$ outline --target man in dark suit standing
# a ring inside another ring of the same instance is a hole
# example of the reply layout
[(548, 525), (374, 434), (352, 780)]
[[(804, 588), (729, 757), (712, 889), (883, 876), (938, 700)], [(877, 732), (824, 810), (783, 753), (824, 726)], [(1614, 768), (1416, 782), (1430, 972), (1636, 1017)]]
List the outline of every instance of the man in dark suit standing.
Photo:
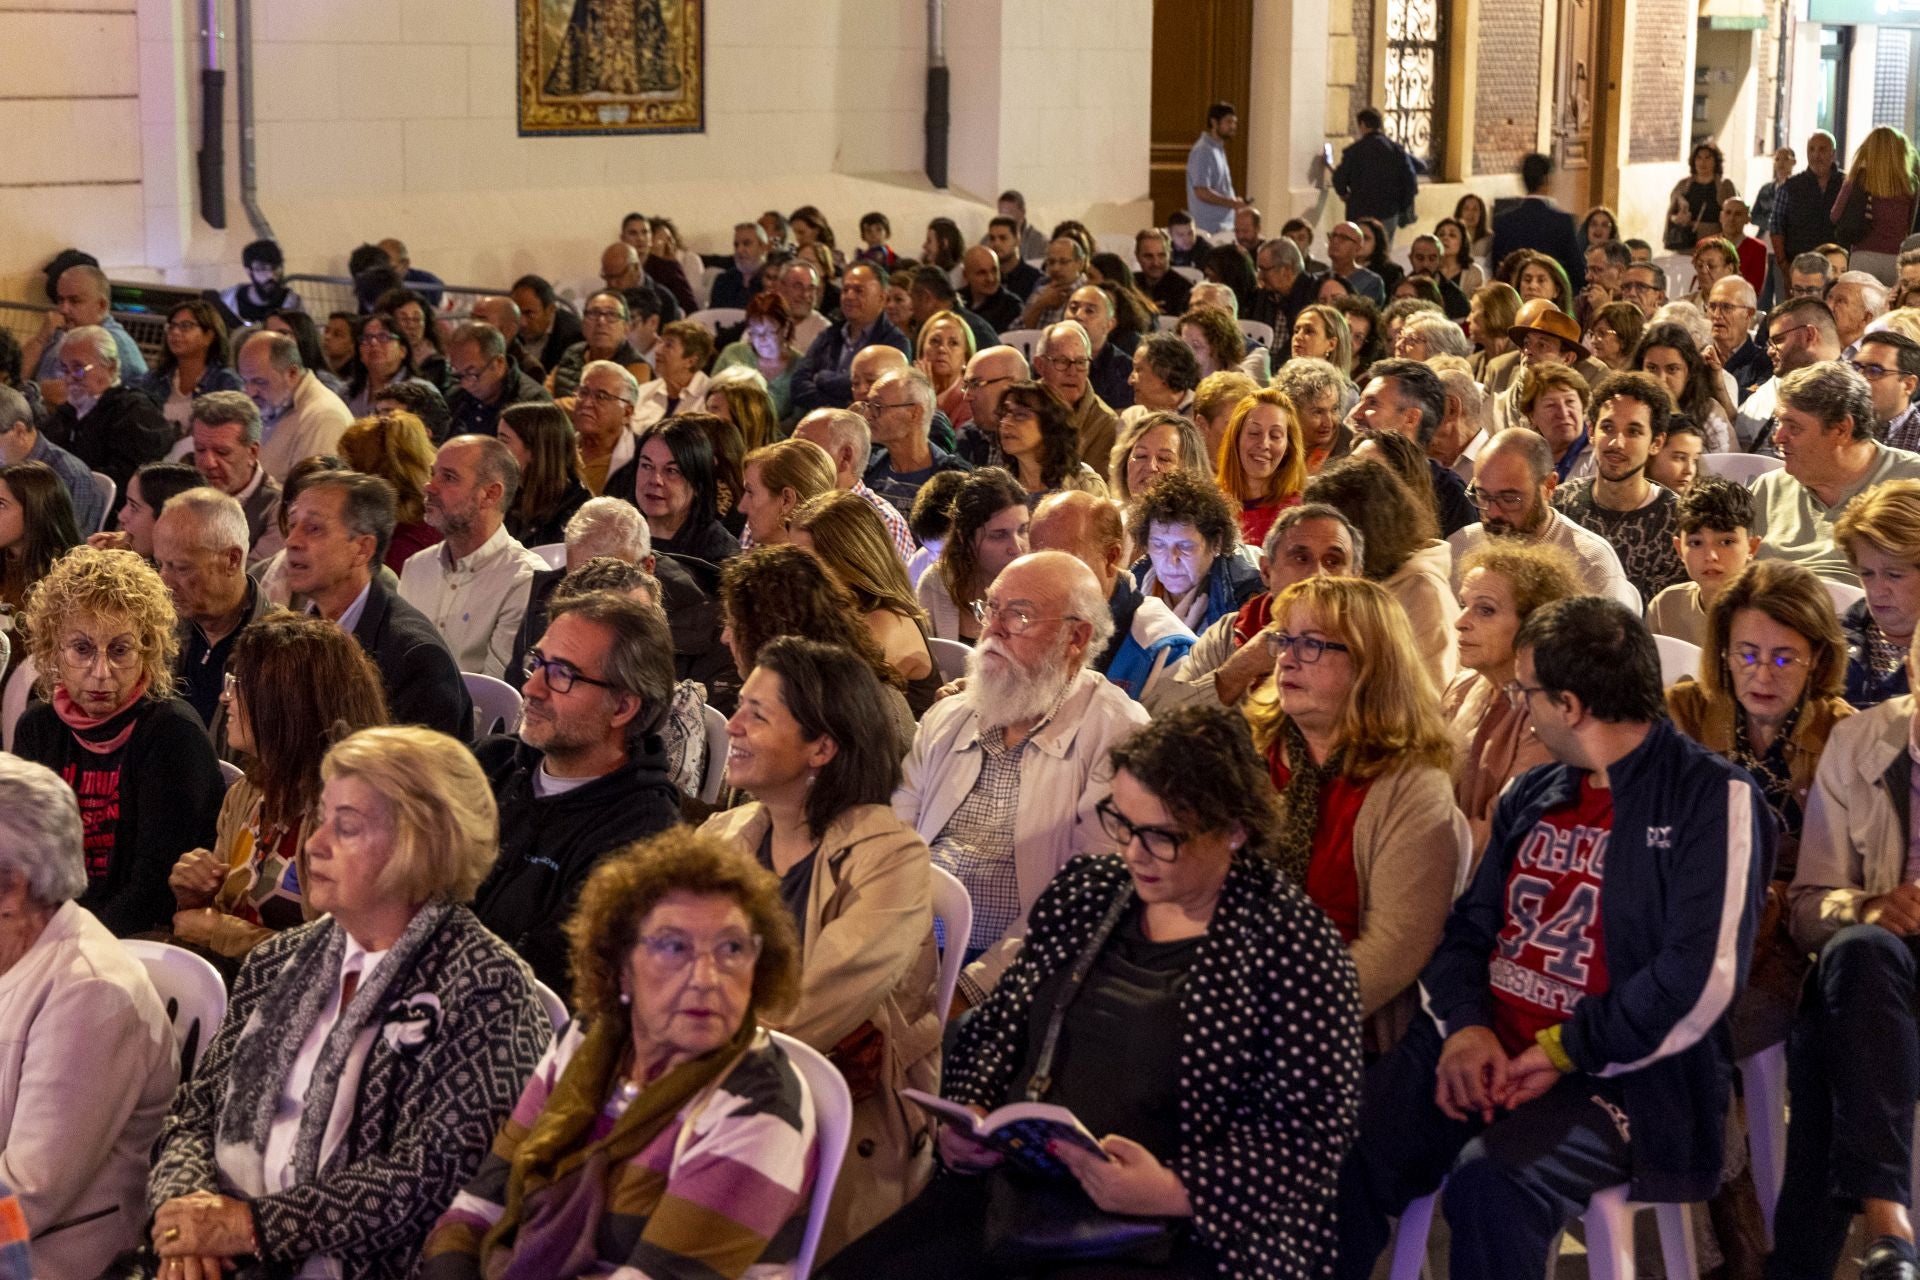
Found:
[(1563, 266), (1576, 295), (1584, 284), (1584, 258), (1578, 246), (1574, 215), (1560, 208), (1546, 192), (1553, 170), (1552, 159), (1541, 153), (1528, 153), (1521, 162), (1520, 175), (1527, 195), (1518, 205), (1494, 218), (1491, 263), (1495, 271), (1508, 254), (1521, 249), (1532, 249), (1554, 258)]
[(450, 649), (431, 621), (377, 578), (395, 523), (395, 492), (385, 480), (350, 472), (325, 472), (311, 480), (291, 508), (286, 553), (289, 586), (310, 601), (309, 609), (351, 633), (378, 668), (393, 723), (420, 725), (444, 732), (464, 743), (473, 741), (473, 705)]

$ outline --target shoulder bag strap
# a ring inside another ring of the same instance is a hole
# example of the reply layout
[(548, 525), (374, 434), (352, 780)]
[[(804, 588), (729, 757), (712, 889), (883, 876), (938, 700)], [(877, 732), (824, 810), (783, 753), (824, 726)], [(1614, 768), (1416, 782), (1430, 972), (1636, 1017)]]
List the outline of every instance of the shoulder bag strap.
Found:
[(1051, 1069), (1066, 1015), (1109, 937), (1135, 896), (1132, 886), (1129, 882), (1115, 896), (1069, 973), (1066, 985), (1055, 1003), (1037, 1060), (1027, 1086), (1027, 1101), (1043, 1101), (1052, 1084)]

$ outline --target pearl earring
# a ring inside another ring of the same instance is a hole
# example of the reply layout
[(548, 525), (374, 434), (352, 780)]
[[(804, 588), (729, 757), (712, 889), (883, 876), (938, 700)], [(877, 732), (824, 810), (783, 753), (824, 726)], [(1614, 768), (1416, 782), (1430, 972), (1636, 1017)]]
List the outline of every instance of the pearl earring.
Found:
[(622, 991), (619, 997), (619, 1001), (623, 1006), (630, 1005), (632, 998), (630, 992)]

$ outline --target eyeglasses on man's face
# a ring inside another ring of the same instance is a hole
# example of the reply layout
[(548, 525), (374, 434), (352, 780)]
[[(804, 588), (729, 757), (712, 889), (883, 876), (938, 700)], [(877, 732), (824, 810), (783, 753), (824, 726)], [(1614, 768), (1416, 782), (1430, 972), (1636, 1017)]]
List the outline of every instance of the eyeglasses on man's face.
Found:
[(976, 599), (971, 606), (971, 611), (982, 628), (992, 627), (997, 619), (1008, 636), (1022, 636), (1033, 626), (1041, 623), (1080, 620), (1070, 615), (1042, 617), (1031, 605), (1019, 602), (1002, 605), (983, 599)]

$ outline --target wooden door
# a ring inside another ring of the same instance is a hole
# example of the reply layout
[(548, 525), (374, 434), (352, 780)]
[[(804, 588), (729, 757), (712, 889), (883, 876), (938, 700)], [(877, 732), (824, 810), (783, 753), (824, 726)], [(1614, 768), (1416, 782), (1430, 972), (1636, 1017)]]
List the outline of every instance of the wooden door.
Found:
[(1254, 0), (1154, 0), (1151, 98), (1150, 189), (1156, 223), (1164, 226), (1168, 215), (1185, 206), (1185, 169), (1189, 150), (1205, 128), (1209, 104), (1222, 100), (1232, 103), (1240, 113), (1240, 130), (1225, 146), (1236, 190), (1243, 195), (1251, 188), (1245, 133), (1251, 83), (1251, 35)]
[(1596, 123), (1604, 79), (1600, 0), (1557, 0), (1558, 20), (1551, 125), (1551, 152), (1556, 168), (1552, 194), (1564, 206), (1580, 217), (1597, 198), (1595, 189)]

